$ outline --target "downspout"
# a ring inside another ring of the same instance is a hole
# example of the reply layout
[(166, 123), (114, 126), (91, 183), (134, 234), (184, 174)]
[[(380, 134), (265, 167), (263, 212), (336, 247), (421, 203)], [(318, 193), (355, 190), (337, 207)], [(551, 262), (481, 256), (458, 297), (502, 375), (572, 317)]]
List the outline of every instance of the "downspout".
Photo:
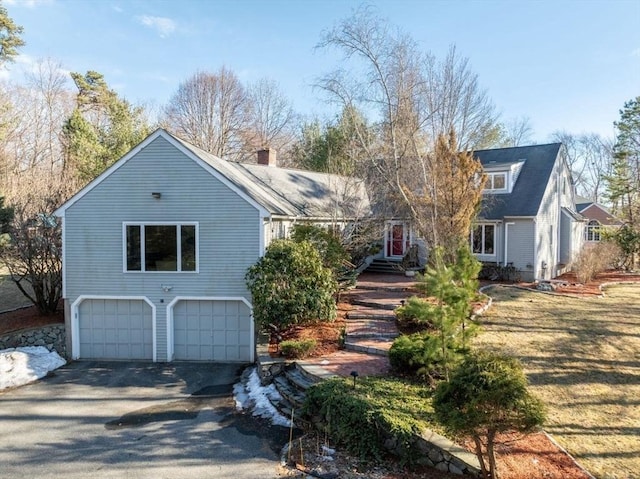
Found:
[(507, 267), (508, 261), (508, 238), (509, 226), (516, 224), (513, 222), (508, 222), (506, 223), (505, 224), (505, 230), (504, 251), (504, 262), (503, 266)]
[(558, 166), (556, 174), (557, 205), (556, 218), (555, 244), (554, 261), (552, 267), (552, 277), (557, 276), (558, 272), (558, 265), (560, 261), (560, 250), (561, 228), (561, 219), (562, 197), (562, 190), (560, 182), (561, 178), (561, 171), (562, 161)]
[(533, 280), (536, 281), (539, 277), (538, 273), (539, 269), (538, 261), (538, 250), (537, 229), (537, 222), (535, 217), (533, 220), (533, 240), (534, 238), (533, 245), (534, 249), (533, 254)]

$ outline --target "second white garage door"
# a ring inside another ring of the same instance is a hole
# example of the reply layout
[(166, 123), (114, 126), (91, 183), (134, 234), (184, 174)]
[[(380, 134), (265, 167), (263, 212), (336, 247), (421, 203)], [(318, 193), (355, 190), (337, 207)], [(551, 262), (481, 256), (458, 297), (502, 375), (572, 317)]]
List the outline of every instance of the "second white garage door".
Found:
[(216, 361), (225, 362), (229, 361), (248, 362), (252, 361), (252, 350), (253, 346), (251, 310), (244, 302), (236, 300), (179, 300), (173, 308), (174, 340), (174, 360)]

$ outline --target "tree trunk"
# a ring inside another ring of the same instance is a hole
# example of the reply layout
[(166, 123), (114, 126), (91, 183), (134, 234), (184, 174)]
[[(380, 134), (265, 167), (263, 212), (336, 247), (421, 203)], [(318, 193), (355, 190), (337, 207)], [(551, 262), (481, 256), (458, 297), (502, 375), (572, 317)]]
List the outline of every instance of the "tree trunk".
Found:
[(490, 479), (499, 479), (499, 476), (496, 463), (494, 446), (495, 444), (495, 440), (496, 430), (489, 430), (487, 437), (487, 452), (489, 464), (489, 475)]
[(481, 477), (484, 479), (490, 479), (490, 473), (487, 469), (483, 452), (482, 447), (482, 443), (479, 436), (474, 435), (473, 438), (475, 445), (476, 456), (477, 456), (481, 469)]

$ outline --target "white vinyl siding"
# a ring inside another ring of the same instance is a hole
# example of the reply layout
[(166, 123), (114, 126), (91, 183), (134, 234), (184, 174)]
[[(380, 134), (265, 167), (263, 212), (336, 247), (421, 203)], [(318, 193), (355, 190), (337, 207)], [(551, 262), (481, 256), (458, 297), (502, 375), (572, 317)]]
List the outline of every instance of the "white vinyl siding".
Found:
[(508, 219), (509, 224), (507, 228), (507, 232), (508, 236), (506, 248), (506, 263), (514, 266), (519, 272), (521, 279), (529, 281), (534, 279), (534, 257), (535, 225), (532, 219)]

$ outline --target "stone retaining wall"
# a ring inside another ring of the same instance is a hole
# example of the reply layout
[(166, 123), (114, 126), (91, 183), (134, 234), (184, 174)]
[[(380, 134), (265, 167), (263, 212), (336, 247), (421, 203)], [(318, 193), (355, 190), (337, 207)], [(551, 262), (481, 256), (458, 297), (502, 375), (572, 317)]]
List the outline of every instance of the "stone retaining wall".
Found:
[[(414, 435), (413, 442), (415, 450), (419, 451), (419, 457), (416, 461), (418, 464), (430, 466), (442, 471), (465, 476), (480, 477), (480, 465), (476, 456), (446, 438), (431, 431), (426, 431), (420, 435)], [(385, 441), (385, 447), (391, 452), (395, 454), (400, 455), (398, 448), (407, 446), (398, 443), (397, 439), (391, 438)]]
[(0, 337), (0, 350), (4, 349), (28, 346), (44, 346), (50, 351), (56, 351), (61, 357), (66, 358), (66, 336), (64, 323), (50, 326), (35, 328), (13, 332)]
[[(399, 457), (406, 456), (407, 448), (416, 452), (413, 458), (417, 464), (429, 466), (441, 471), (468, 477), (480, 478), (481, 474), (480, 465), (475, 454), (469, 452), (465, 449), (446, 438), (426, 429), (422, 434), (414, 434), (408, 441), (402, 440), (389, 432), (383, 432), (387, 437), (382, 445), (392, 454)], [(327, 425), (320, 416), (313, 416), (310, 423), (319, 431), (327, 431)]]

